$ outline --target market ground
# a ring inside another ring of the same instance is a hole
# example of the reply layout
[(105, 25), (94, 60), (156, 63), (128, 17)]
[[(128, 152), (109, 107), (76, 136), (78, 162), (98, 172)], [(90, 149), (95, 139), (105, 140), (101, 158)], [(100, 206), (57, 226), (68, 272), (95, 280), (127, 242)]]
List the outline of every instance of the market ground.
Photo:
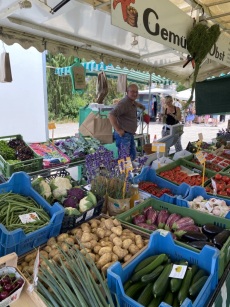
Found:
[[(220, 123), (219, 122), (218, 127), (212, 127), (210, 122), (209, 126), (205, 126), (202, 122), (202, 124), (197, 124), (193, 123), (192, 126), (188, 127), (184, 126), (184, 132), (182, 136), (182, 144), (184, 150), (189, 142), (198, 140), (198, 134), (201, 133), (203, 134), (203, 139), (207, 142), (211, 142), (214, 137), (215, 139), (217, 132), (218, 134), (219, 130), (227, 128), (228, 122), (228, 117), (230, 120), (230, 116), (228, 114), (224, 123)], [(59, 137), (72, 136), (78, 133), (78, 127), (79, 127), (78, 123), (66, 123), (64, 124), (56, 124), (56, 128), (54, 132), (54, 137)], [(161, 136), (162, 124), (154, 122), (150, 122), (149, 127), (150, 141), (152, 142), (155, 134), (156, 135), (158, 140)], [(146, 126), (143, 133), (147, 132)], [(139, 133), (139, 127), (136, 132)], [(50, 138), (51, 136), (51, 131), (50, 133)]]

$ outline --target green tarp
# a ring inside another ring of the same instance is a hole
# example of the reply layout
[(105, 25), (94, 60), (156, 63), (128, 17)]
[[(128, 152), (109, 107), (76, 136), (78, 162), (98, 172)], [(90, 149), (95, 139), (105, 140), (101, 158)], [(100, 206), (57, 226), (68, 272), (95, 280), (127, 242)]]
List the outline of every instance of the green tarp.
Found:
[(226, 75), (221, 77), (210, 79), (200, 82), (196, 83), (195, 91), (196, 95), (196, 115), (215, 114), (221, 114), (230, 113), (230, 75)]

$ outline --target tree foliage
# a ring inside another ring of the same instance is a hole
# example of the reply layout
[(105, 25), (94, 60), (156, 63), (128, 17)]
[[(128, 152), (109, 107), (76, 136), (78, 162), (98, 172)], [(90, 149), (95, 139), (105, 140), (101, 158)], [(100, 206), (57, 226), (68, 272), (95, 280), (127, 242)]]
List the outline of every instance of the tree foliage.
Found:
[[(73, 94), (72, 91), (71, 77), (69, 75), (65, 76), (59, 76), (55, 74), (55, 68), (71, 66), (74, 62), (74, 56), (66, 58), (63, 54), (58, 54), (54, 56), (48, 53), (46, 58), (47, 64), (47, 78), (48, 100), (48, 106), (49, 120), (62, 121), (67, 121), (77, 120), (79, 116), (79, 112), (80, 108), (86, 106), (86, 105), (96, 101), (96, 92), (97, 76), (86, 76), (87, 84), (86, 89), (83, 94), (78, 94), (80, 93)], [(117, 79), (111, 79), (107, 78), (108, 86), (109, 91), (107, 96), (104, 101), (104, 104), (109, 105), (113, 103), (113, 99), (117, 98), (120, 99), (125, 95), (117, 92)], [(143, 85), (137, 83), (139, 89), (143, 89), (145, 87)], [(130, 84), (131, 82), (127, 83)]]

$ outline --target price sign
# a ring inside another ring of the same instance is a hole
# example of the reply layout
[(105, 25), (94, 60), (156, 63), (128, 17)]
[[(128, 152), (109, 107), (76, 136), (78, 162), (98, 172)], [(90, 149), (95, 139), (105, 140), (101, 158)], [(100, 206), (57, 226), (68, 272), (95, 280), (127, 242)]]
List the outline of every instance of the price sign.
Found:
[(49, 122), (48, 127), (49, 130), (56, 129), (56, 127), (55, 123), (50, 123)]
[(164, 153), (166, 149), (166, 147), (165, 143), (163, 143), (153, 142), (152, 145), (152, 151), (159, 152), (160, 152)]
[(126, 157), (126, 159), (122, 159), (118, 160), (119, 169), (121, 173), (128, 173), (128, 172), (133, 170), (133, 167), (132, 162), (130, 158), (131, 157)]
[(203, 134), (202, 133), (198, 133), (198, 137), (201, 142), (203, 142)]
[(206, 160), (202, 152), (200, 151), (196, 153), (196, 157), (200, 163), (200, 164), (204, 164)]

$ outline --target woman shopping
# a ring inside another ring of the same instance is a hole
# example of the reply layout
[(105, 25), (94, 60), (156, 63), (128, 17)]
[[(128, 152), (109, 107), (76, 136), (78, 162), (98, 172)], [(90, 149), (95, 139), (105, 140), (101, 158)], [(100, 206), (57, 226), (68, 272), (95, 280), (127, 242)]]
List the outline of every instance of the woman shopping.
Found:
[[(181, 113), (180, 108), (173, 105), (173, 100), (172, 96), (165, 96), (165, 110), (163, 115), (163, 119), (164, 125), (162, 129), (162, 137), (166, 136), (170, 134), (170, 126), (178, 124), (181, 120)], [(179, 138), (175, 144), (175, 148), (176, 152), (181, 151), (182, 149), (181, 141), (181, 137), (179, 137)]]

